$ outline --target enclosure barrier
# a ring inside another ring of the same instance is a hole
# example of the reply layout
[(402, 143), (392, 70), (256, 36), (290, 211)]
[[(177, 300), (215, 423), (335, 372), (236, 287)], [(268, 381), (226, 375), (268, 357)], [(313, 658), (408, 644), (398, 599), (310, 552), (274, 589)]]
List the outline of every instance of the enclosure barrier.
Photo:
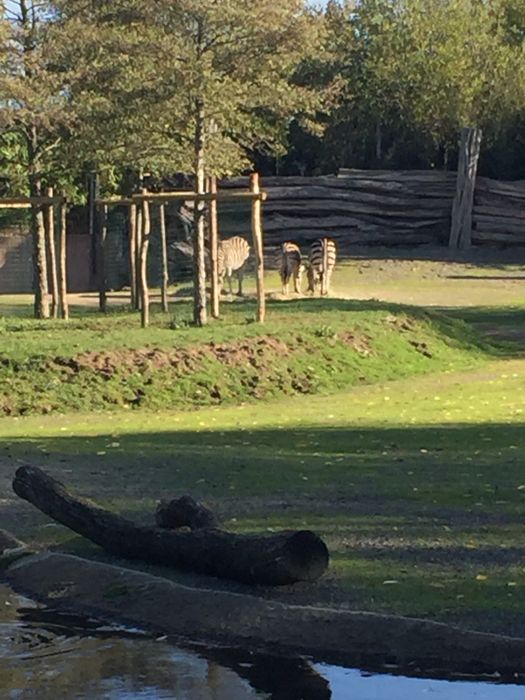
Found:
[[(20, 209), (31, 210), (33, 221), (32, 226), (36, 272), (36, 282), (35, 307), (38, 311), (37, 316), (48, 316), (48, 286), (50, 280), (52, 293), (51, 314), (54, 318), (62, 317), (65, 321), (69, 319), (69, 307), (67, 293), (67, 274), (66, 270), (67, 254), (67, 201), (65, 195), (55, 196), (53, 188), (49, 187), (45, 196), (21, 197), (8, 197), (0, 198), (0, 209)], [(57, 238), (58, 240), (58, 260), (57, 257)]]
[(210, 179), (207, 192), (182, 191), (150, 192), (144, 189), (128, 198), (109, 197), (96, 199), (100, 220), (98, 280), (100, 310), (104, 312), (106, 308), (107, 286), (105, 267), (108, 212), (110, 206), (122, 206), (128, 208), (129, 234), (129, 268), (131, 288), (131, 304), (140, 306), (142, 327), (147, 327), (149, 323), (149, 293), (147, 275), (147, 261), (151, 230), (150, 204), (159, 207), (160, 236), (163, 261), (162, 284), (161, 290), (163, 309), (168, 311), (167, 296), (167, 257), (164, 206), (171, 202), (202, 202), (209, 203), (209, 217), (211, 237), (210, 256), (212, 262), (211, 289), (212, 316), (219, 317), (219, 287), (217, 269), (217, 252), (218, 238), (217, 215), (217, 203), (226, 202), (250, 202), (252, 214), (251, 219), (252, 241), (256, 262), (257, 308), (257, 321), (262, 323), (265, 319), (264, 262), (263, 250), (262, 203), (266, 198), (266, 193), (260, 190), (258, 174), (252, 174), (249, 180), (249, 191), (217, 191), (216, 181)]

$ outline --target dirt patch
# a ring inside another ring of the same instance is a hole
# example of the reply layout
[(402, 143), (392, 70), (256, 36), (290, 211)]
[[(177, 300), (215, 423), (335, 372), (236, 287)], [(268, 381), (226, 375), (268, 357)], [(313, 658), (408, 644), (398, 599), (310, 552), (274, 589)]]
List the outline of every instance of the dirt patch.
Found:
[(107, 377), (120, 373), (128, 373), (170, 369), (181, 374), (190, 373), (199, 370), (204, 360), (213, 359), (231, 367), (253, 366), (260, 367), (268, 357), (273, 355), (286, 356), (290, 354), (291, 348), (286, 342), (272, 336), (265, 336), (234, 343), (216, 344), (212, 342), (208, 344), (195, 347), (172, 350), (163, 349), (158, 347), (82, 353), (72, 358), (57, 356), (48, 363), (47, 368), (51, 370), (59, 368), (71, 374), (76, 374), (86, 370), (95, 372)]
[(372, 337), (362, 334), (358, 334), (351, 331), (345, 331), (338, 336), (344, 344), (364, 356), (369, 356), (373, 354), (373, 351), (371, 345)]

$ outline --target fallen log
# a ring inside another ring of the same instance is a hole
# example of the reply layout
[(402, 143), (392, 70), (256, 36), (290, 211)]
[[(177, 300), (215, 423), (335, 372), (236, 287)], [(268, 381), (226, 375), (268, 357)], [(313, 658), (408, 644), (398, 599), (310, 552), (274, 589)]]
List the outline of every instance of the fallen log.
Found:
[(37, 467), (23, 466), (17, 470), (12, 487), (18, 496), (30, 502), (50, 517), (99, 545), (108, 552), (122, 557), (171, 566), (213, 576), (254, 584), (271, 585), (286, 585), (301, 581), (311, 581), (320, 577), (328, 567), (329, 555), (325, 543), (311, 531), (285, 531), (269, 535), (241, 535), (217, 529), (197, 529), (190, 532), (178, 532), (152, 527), (141, 526), (73, 495), (64, 486)]
[(190, 495), (186, 495), (179, 498), (168, 501), (163, 500), (158, 504), (155, 514), (155, 520), (157, 527), (168, 529), (175, 529), (183, 527), (188, 527), (192, 530), (218, 527), (218, 520), (213, 512), (205, 506), (197, 502)]

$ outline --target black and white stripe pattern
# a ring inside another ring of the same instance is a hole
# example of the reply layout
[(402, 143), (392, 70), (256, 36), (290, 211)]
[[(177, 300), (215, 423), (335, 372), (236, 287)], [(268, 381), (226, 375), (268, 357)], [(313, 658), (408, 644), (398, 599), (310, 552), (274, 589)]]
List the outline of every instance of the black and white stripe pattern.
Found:
[(228, 280), (230, 294), (232, 294), (232, 284), (231, 280), (233, 272), (237, 272), (238, 282), (239, 282), (238, 295), (242, 296), (243, 267), (250, 254), (250, 247), (246, 240), (238, 236), (226, 240), (220, 241), (218, 247), (218, 271), (220, 287), (222, 289), (225, 276)]
[(289, 291), (289, 283), (293, 278), (294, 287), (294, 291), (299, 294), (301, 293), (301, 287), (303, 268), (301, 250), (294, 242), (285, 242), (280, 247), (278, 264), (280, 277), (282, 285), (282, 291), (284, 295), (288, 295)]
[(331, 278), (336, 262), (336, 246), (333, 240), (326, 238), (321, 238), (313, 242), (310, 248), (308, 270), (308, 292), (315, 293), (317, 287), (320, 286), (320, 292), (322, 296), (327, 295), (329, 292)]

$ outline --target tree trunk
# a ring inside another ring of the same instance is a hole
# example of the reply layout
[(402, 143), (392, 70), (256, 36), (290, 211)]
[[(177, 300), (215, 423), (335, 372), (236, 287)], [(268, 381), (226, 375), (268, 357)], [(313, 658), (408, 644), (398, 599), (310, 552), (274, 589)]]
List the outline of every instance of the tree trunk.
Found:
[[(141, 320), (141, 324), (142, 328), (146, 328), (149, 324), (149, 293), (147, 273), (147, 261), (151, 230), (150, 211), (150, 207), (149, 202), (145, 200), (142, 205), (142, 227), (140, 253), (140, 264), (139, 268), (140, 290)], [(147, 190), (143, 189), (141, 194), (146, 194)]]
[[(48, 272), (50, 276), (52, 297), (51, 314), (52, 318), (58, 318), (59, 308), (59, 292), (57, 262), (55, 235), (55, 227), (54, 204), (51, 203), (46, 205), (45, 220), (45, 227), (47, 243), (48, 263)], [(46, 196), (51, 198), (55, 195), (52, 187), (46, 189)]]
[(67, 294), (67, 205), (65, 199), (65, 195), (63, 194), (64, 199), (60, 205), (60, 224), (59, 247), (59, 301), (61, 317), (65, 320), (69, 320), (69, 308)]
[(106, 248), (107, 236), (108, 214), (108, 205), (101, 205), (99, 212), (99, 222), (97, 234), (98, 241), (97, 250), (97, 271), (99, 298), (99, 309), (102, 313), (106, 313), (107, 309), (107, 288), (106, 265)]
[[(209, 203), (209, 239), (210, 261), (211, 289), (211, 312), (213, 318), (219, 318), (220, 314), (220, 294), (218, 270), (218, 246), (219, 238), (217, 208), (217, 201), (211, 200)], [(217, 180), (215, 176), (209, 177), (209, 191), (213, 194), (217, 194)]]
[(311, 581), (321, 577), (328, 565), (328, 551), (323, 541), (311, 531), (282, 532), (269, 535), (240, 535), (216, 529), (199, 529), (189, 532), (175, 532), (152, 527), (138, 526), (128, 520), (71, 495), (64, 486), (36, 467), (24, 466), (17, 470), (12, 487), (18, 496), (30, 502), (53, 519), (81, 534), (115, 555), (160, 564), (169, 565), (205, 574), (248, 583), (267, 585), (285, 585), (300, 581)]
[[(205, 242), (205, 206), (203, 201), (196, 201), (194, 208), (194, 222), (193, 241), (194, 257), (193, 262), (194, 268), (193, 272), (194, 284), (194, 323), (200, 327), (207, 323), (206, 300)], [(201, 194), (205, 193), (204, 141), (205, 123), (204, 103), (199, 99), (196, 104), (196, 120), (194, 149), (195, 159), (196, 193)]]
[(50, 312), (49, 308), (48, 289), (45, 226), (43, 209), (41, 205), (32, 205), (32, 212), (33, 261), (34, 271), (35, 298), (34, 303), (34, 317), (42, 319), (49, 318)]
[(160, 237), (161, 249), (161, 299), (162, 311), (167, 313), (169, 311), (168, 298), (168, 285), (169, 281), (168, 264), (167, 236), (166, 227), (165, 204), (160, 204), (159, 209)]
[(472, 232), (472, 212), (474, 199), (475, 183), (481, 143), (482, 131), (477, 128), (464, 128), (461, 133), (460, 149), (458, 165), (456, 193), (452, 209), (451, 225), (449, 243), (449, 247), (455, 249), (459, 248), (464, 249), (470, 247)]
[[(257, 321), (263, 323), (265, 319), (265, 302), (264, 279), (264, 265), (262, 224), (261, 199), (257, 198), (252, 201), (252, 237), (256, 263), (257, 306)], [(254, 193), (260, 193), (258, 173), (253, 173), (250, 178), (250, 190)]]

